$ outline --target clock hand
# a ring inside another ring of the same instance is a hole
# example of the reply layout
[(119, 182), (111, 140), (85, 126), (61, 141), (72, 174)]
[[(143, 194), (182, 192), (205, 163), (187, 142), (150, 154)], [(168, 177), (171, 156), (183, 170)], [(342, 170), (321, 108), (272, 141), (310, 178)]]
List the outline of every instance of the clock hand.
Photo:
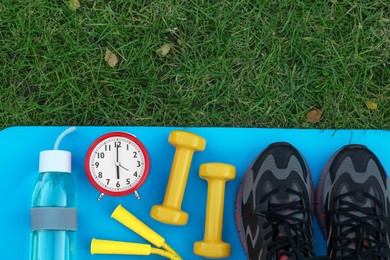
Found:
[(118, 144), (116, 147), (116, 167), (117, 179), (120, 179), (119, 170), (119, 168), (120, 164), (118, 159), (119, 155)]
[(118, 159), (119, 155), (119, 151), (118, 148), (120, 147), (116, 146), (116, 161), (118, 164), (119, 161), (119, 157)]
[(119, 163), (119, 167), (120, 167), (126, 170), (126, 171), (130, 171), (128, 169), (123, 166)]

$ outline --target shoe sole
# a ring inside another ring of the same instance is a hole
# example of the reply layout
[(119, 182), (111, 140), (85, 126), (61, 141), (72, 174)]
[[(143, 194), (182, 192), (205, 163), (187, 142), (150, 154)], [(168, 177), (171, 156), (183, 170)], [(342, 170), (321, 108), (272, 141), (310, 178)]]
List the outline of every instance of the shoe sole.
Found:
[[(243, 195), (243, 190), (244, 184), (248, 175), (256, 161), (260, 155), (264, 151), (269, 148), (275, 146), (289, 144), (287, 145), (292, 146), (291, 144), (282, 142), (278, 142), (270, 145), (265, 148), (262, 152), (258, 154), (248, 168), (243, 177), (239, 186), (236, 198), (235, 205), (235, 221), (236, 229), (238, 233), (241, 244), (247, 256), (248, 255), (248, 251), (246, 243), (246, 239), (242, 220), (241, 207), (241, 203)], [(315, 199), (314, 186), (312, 181), (312, 177), (308, 166), (306, 161), (300, 152), (294, 147), (298, 152), (303, 159), (306, 170), (308, 174), (309, 180), (311, 184), (310, 196), (312, 202), (310, 206), (312, 217), (315, 212)]]

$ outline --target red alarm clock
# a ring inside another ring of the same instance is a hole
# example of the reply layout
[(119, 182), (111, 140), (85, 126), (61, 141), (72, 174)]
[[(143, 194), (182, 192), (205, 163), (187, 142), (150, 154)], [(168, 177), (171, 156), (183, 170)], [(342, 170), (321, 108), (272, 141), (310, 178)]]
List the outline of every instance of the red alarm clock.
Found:
[(137, 190), (145, 181), (148, 175), (150, 168), (150, 158), (146, 149), (140, 140), (133, 135), (125, 132), (110, 132), (99, 137), (92, 143), (87, 152), (85, 160), (85, 168), (88, 179), (97, 190), (101, 192), (98, 200), (102, 199), (105, 194), (113, 196), (123, 196), (132, 193), (139, 199), (140, 197)]

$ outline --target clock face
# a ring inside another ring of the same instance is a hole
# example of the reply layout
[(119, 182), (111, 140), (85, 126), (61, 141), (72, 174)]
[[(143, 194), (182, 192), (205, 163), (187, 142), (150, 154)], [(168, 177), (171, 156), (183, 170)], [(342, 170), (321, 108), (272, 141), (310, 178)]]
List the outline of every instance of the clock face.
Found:
[(113, 132), (102, 136), (95, 141), (91, 146), (88, 151), (85, 164), (87, 175), (93, 186), (103, 193), (110, 195), (117, 196), (125, 195), (134, 192), (145, 180), (148, 174), (149, 168), (149, 157), (145, 148), (141, 142), (135, 137), (127, 133), (117, 132)]

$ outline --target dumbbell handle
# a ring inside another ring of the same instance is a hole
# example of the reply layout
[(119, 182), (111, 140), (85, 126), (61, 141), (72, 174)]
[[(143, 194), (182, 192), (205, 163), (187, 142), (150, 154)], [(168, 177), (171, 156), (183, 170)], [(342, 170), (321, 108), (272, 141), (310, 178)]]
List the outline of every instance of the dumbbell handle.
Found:
[(206, 209), (206, 219), (205, 228), (204, 241), (211, 242), (216, 241), (220, 241), (222, 238), (222, 232), (224, 209), (224, 202), (225, 186), (226, 180), (222, 179), (207, 179), (208, 185), (208, 197)]
[(174, 208), (181, 208), (181, 205), (188, 177), (189, 170), (191, 165), (192, 159), (194, 152), (194, 150), (186, 148), (181, 147), (177, 147), (175, 153), (172, 165), (169, 179), (164, 199), (164, 205)]

